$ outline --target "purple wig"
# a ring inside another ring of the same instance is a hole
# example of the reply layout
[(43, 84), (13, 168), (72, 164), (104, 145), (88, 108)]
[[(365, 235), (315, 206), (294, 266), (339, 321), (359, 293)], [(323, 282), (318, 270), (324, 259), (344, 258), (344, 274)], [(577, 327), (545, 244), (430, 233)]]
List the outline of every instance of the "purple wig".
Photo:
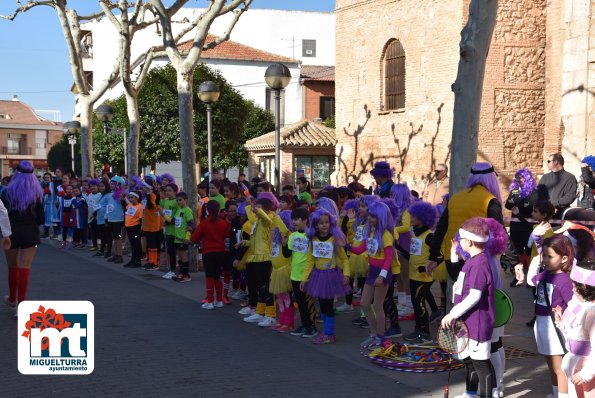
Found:
[(261, 199), (265, 199), (271, 201), (273, 206), (272, 210), (274, 211), (278, 209), (280, 205), (278, 200), (276, 196), (273, 193), (269, 192), (262, 192), (257, 196), (257, 201)]
[(379, 161), (374, 164), (374, 168), (371, 170), (370, 174), (374, 177), (386, 178), (387, 179), (393, 178), (394, 173), (392, 169), (391, 168), (389, 163), (384, 161)]
[[(291, 210), (284, 210), (280, 212), (279, 216), (281, 220), (282, 220), (289, 231), (292, 232), (294, 231), (293, 223), (291, 217)], [(281, 242), (281, 234), (278, 228), (274, 228), (273, 234), (272, 241), (277, 243)]]
[(112, 198), (117, 201), (119, 201), (125, 192), (124, 183), (123, 185), (122, 181), (126, 181), (121, 177), (116, 176), (111, 179), (110, 183), (114, 183), (116, 188), (112, 190)]
[(331, 199), (327, 197), (322, 197), (316, 200), (316, 208), (324, 208), (336, 217), (338, 217), (339, 213), (338, 208), (335, 202)]
[(10, 182), (6, 189), (8, 202), (11, 210), (23, 213), (32, 205), (36, 202), (42, 200), (43, 196), (43, 190), (37, 178), (33, 173), (34, 169), (33, 165), (28, 161), (24, 160), (20, 162), (10, 180)]
[(418, 201), (410, 206), (409, 211), (411, 217), (414, 217), (421, 222), (423, 226), (433, 229), (436, 223), (438, 215), (435, 207), (431, 203), (422, 201)]
[[(400, 214), (403, 214), (410, 207), (413, 200), (410, 190), (407, 185), (408, 184), (403, 183), (394, 184), (391, 188), (391, 196), (395, 201), (399, 209)], [(400, 219), (394, 221), (396, 221), (399, 226), (400, 224)]]
[(89, 187), (93, 185), (97, 185), (98, 186), (100, 181), (98, 179), (92, 178), (94, 179), (89, 179), (87, 182)]
[(384, 198), (380, 200), (389, 207), (389, 209), (394, 222), (396, 222), (396, 220), (400, 220), (401, 214), (399, 209), (394, 199), (390, 198)]
[(471, 188), (477, 185), (481, 185), (489, 191), (502, 206), (502, 200), (498, 180), (492, 165), (486, 162), (478, 162), (473, 165), (471, 174), (469, 176), (467, 181), (466, 188)]
[[(362, 205), (367, 208), (368, 208), (374, 203), (380, 200), (381, 199), (377, 196), (371, 195), (366, 195), (359, 198), (360, 207)], [(358, 211), (357, 216), (355, 222), (353, 226), (354, 230), (356, 230), (358, 226), (363, 225), (361, 224), (367, 223), (367, 213), (365, 216), (361, 214), (361, 211)]]
[(163, 178), (165, 178), (170, 182), (168, 183), (173, 183), (175, 184), (176, 182), (172, 174), (168, 173), (164, 173), (159, 176), (159, 177), (162, 181)]
[(131, 179), (129, 188), (131, 192), (132, 191), (135, 190), (139, 190), (143, 188), (143, 179), (139, 176), (133, 176)]
[[(377, 224), (374, 230), (373, 237), (378, 243), (380, 250), (382, 245), (382, 237), (385, 231), (388, 231), (392, 235), (394, 231), (394, 223), (389, 207), (384, 203), (380, 201), (376, 201), (369, 206), (368, 211), (368, 217), (373, 217), (377, 219)], [(371, 226), (369, 222), (366, 229), (366, 240), (369, 239), (370, 234), (371, 230)]]
[[(520, 197), (524, 199), (528, 197), (535, 189), (536, 185), (533, 175), (527, 168), (519, 169), (515, 174), (515, 178), (512, 182), (510, 186), (510, 191), (518, 189), (520, 190)], [(517, 175), (523, 177), (524, 181), (521, 187), (516, 180)]]
[(488, 256), (488, 260), (490, 264), (495, 288), (500, 289), (502, 288), (502, 270), (498, 255), (502, 254), (506, 251), (508, 244), (508, 236), (503, 226), (497, 220), (490, 218), (484, 218), (489, 227), (489, 239), (485, 246), (485, 250)]
[(359, 200), (357, 199), (348, 199), (344, 204), (342, 210), (344, 212), (346, 212), (350, 210), (355, 210), (356, 214), (359, 212)]
[(319, 219), (323, 216), (328, 216), (330, 223), (330, 234), (334, 239), (335, 250), (339, 246), (343, 246), (346, 242), (346, 238), (339, 225), (338, 226), (337, 217), (332, 214), (324, 208), (317, 208), (314, 212), (310, 214), (308, 228), (306, 231), (308, 238), (311, 240), (316, 236), (317, 232), (317, 226)]

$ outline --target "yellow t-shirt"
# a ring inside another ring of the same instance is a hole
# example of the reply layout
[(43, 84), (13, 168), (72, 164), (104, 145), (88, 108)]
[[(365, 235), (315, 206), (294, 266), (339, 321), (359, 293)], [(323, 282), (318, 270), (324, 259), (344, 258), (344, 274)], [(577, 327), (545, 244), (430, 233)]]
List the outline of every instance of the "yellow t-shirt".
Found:
[(349, 267), (349, 262), (346, 253), (342, 247), (335, 248), (334, 241), (334, 237), (329, 237), (326, 241), (321, 241), (318, 237), (314, 237), (311, 242), (309, 247), (308, 256), (302, 277), (302, 281), (307, 282), (314, 267), (320, 270), (325, 270), (337, 267), (341, 268), (345, 276), (350, 276)]
[(426, 272), (419, 272), (418, 267), (426, 267), (429, 260), (430, 248), (427, 242), (428, 236), (433, 233), (429, 230), (428, 230), (418, 235), (413, 234), (410, 247), (409, 270), (409, 278), (416, 281), (425, 282), (432, 282), (432, 276)]
[(381, 260), (385, 259), (384, 249), (388, 247), (393, 247), (393, 243), (394, 239), (392, 234), (388, 231), (384, 231), (382, 237), (382, 241), (380, 246), (374, 238), (374, 229), (371, 229), (369, 238), (367, 242), (367, 248), (366, 250), (369, 257), (374, 259)]

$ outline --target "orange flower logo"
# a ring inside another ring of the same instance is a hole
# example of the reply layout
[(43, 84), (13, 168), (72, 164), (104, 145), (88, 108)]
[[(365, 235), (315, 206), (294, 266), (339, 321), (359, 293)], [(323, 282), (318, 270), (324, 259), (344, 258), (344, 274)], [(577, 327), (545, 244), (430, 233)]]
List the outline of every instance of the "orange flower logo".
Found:
[[(25, 326), (26, 330), (23, 332), (22, 336), (31, 340), (31, 329), (34, 328), (42, 330), (49, 328), (55, 328), (59, 330), (62, 330), (71, 326), (70, 322), (64, 320), (64, 316), (61, 314), (57, 314), (55, 310), (51, 309), (46, 310), (43, 306), (39, 306), (38, 311), (32, 314), (31, 315)], [(45, 350), (49, 348), (49, 338), (42, 338), (42, 350)]]

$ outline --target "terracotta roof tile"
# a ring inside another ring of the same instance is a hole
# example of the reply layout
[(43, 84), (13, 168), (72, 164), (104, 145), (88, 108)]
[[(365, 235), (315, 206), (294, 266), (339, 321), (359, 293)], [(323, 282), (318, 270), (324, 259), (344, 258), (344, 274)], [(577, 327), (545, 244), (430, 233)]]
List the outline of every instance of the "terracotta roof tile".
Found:
[(302, 65), (300, 72), (301, 79), (307, 80), (330, 81), (335, 81), (335, 66), (324, 66), (306, 65)]
[[(322, 123), (312, 122), (307, 120), (303, 120), (299, 122), (281, 129), (281, 147), (334, 147), (336, 144), (336, 137), (334, 129), (326, 127)], [(273, 131), (247, 141), (244, 146), (248, 150), (253, 150), (274, 149), (275, 132)]]
[[(249, 61), (270, 62), (299, 63), (299, 60), (288, 57), (282, 56), (264, 51), (242, 44), (228, 40), (219, 44), (213, 49), (202, 50), (201, 58), (210, 59), (218, 59), (241, 60)], [(182, 53), (188, 52), (192, 46), (193, 41), (189, 40), (178, 45), (178, 50)], [(204, 44), (208, 44), (217, 40), (217, 36), (209, 34)]]
[(0, 115), (4, 115), (0, 119), (0, 124), (18, 124), (41, 125), (54, 126), (58, 124), (38, 116), (28, 105), (19, 101), (11, 100), (0, 100)]

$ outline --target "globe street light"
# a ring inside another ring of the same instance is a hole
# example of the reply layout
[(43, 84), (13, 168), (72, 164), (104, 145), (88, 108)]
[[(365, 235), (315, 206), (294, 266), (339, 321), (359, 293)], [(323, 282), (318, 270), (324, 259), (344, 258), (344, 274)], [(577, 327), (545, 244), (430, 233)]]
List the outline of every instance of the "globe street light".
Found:
[(77, 141), (77, 136), (80, 132), (81, 126), (80, 122), (76, 121), (70, 121), (63, 124), (63, 128), (68, 137), (68, 141), (71, 147), (71, 165), (73, 173), (75, 172), (75, 167), (74, 146)]
[(126, 129), (120, 128), (113, 128), (109, 126), (113, 118), (114, 112), (112, 106), (105, 104), (103, 104), (96, 108), (95, 113), (98, 118), (102, 123), (104, 133), (106, 134), (110, 133), (123, 136), (124, 146), (124, 173), (127, 174), (127, 144)]
[(206, 81), (199, 84), (197, 95), (200, 100), (201, 101), (206, 104), (207, 110), (207, 134), (208, 156), (208, 162), (209, 182), (212, 177), (212, 124), (211, 119), (212, 107), (212, 103), (216, 102), (220, 95), (220, 91), (216, 83), (210, 81)]
[(280, 93), (289, 83), (291, 79), (291, 74), (289, 68), (285, 65), (281, 63), (273, 63), (265, 70), (265, 80), (267, 84), (275, 93), (275, 160), (274, 183), (277, 195), (279, 194), (281, 185), (280, 176)]

